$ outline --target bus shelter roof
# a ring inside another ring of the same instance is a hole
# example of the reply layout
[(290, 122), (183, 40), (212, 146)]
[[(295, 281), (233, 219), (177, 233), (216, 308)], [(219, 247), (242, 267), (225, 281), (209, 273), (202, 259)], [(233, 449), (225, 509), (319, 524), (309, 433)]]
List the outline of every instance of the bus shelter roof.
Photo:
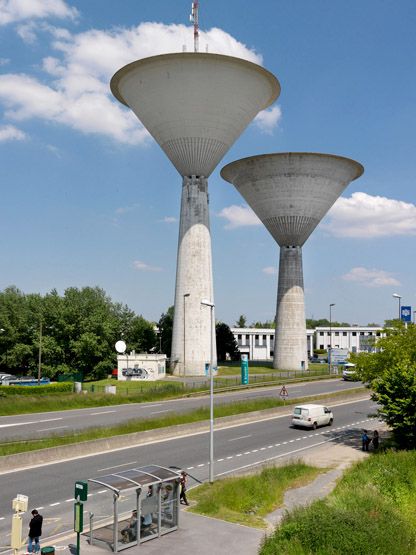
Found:
[(130, 469), (94, 478), (88, 479), (88, 482), (94, 483), (107, 488), (118, 494), (122, 491), (146, 487), (168, 481), (176, 480), (180, 477), (180, 473), (172, 469), (156, 465), (148, 465), (142, 467)]

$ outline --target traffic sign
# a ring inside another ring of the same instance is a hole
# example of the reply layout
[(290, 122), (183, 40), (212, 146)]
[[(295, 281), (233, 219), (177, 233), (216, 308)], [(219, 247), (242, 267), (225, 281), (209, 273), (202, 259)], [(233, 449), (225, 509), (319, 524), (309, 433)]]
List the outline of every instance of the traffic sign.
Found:
[(282, 387), (279, 394), (281, 398), (282, 397), (284, 398), (288, 397), (288, 392), (285, 386), (282, 386)]
[(411, 306), (402, 306), (401, 309), (401, 320), (404, 322), (411, 322)]
[(83, 501), (87, 501), (88, 491), (88, 483), (83, 481), (77, 481), (75, 484), (75, 491), (74, 496), (75, 500)]

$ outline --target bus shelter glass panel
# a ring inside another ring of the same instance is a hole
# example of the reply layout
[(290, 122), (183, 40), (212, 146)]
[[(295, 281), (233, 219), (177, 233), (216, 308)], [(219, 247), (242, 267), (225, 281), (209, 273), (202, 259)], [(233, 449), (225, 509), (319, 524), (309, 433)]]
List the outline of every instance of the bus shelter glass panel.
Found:
[(162, 482), (160, 495), (161, 503), (161, 534), (168, 532), (177, 527), (178, 523), (178, 482), (176, 481)]
[(140, 519), (141, 523), (140, 530), (140, 541), (143, 542), (153, 538), (159, 535), (159, 484), (157, 484), (148, 486), (146, 490), (143, 490), (140, 500)]

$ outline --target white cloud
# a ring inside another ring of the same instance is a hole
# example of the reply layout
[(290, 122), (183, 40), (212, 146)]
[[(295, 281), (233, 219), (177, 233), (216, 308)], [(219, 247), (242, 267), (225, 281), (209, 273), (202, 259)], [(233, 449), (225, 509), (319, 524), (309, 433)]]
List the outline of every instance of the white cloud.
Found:
[(262, 111), (258, 114), (254, 120), (254, 124), (262, 131), (267, 134), (272, 134), (273, 130), (277, 127), (282, 115), (281, 109), (278, 105), (273, 107)]
[(340, 197), (329, 212), (327, 220), (320, 227), (337, 237), (364, 238), (376, 238), (388, 236), (411, 235), (416, 235), (416, 205), (397, 200), (379, 196), (372, 196), (362, 192), (357, 192), (352, 194), (350, 198)]
[(145, 262), (137, 260), (133, 262), (133, 266), (136, 270), (143, 271), (154, 272), (158, 272), (162, 271), (162, 268), (149, 265)]
[(76, 8), (68, 6), (63, 0), (0, 0), (0, 25), (4, 25), (29, 19), (59, 18), (60, 19), (75, 19), (78, 15)]
[(372, 287), (395, 286), (401, 285), (399, 281), (390, 273), (382, 270), (374, 269), (369, 269), (362, 267), (356, 267), (351, 269), (348, 273), (342, 276), (343, 280), (354, 282), (367, 287)]
[(238, 227), (253, 226), (257, 226), (262, 225), (260, 220), (250, 208), (246, 206), (231, 205), (231, 206), (223, 208), (218, 215), (226, 220), (227, 224), (225, 225), (225, 229), (233, 229)]
[(115, 210), (115, 212), (118, 216), (123, 215), (127, 213), (135, 211), (138, 207), (139, 209), (140, 204), (136, 203), (133, 204), (129, 206), (120, 207)]
[(10, 63), (10, 59), (8, 58), (6, 58), (0, 57), (0, 66), (2, 66), (6, 65)]
[[(66, 29), (53, 27), (43, 22), (36, 31), (50, 33), (55, 54), (45, 57), (40, 64), (45, 73), (45, 78), (41, 80), (27, 74), (1, 74), (0, 79), (0, 102), (6, 109), (5, 114), (8, 119), (21, 121), (36, 118), (52, 123), (62, 124), (87, 134), (94, 133), (109, 137), (118, 142), (130, 144), (145, 144), (150, 137), (131, 111), (121, 106), (112, 96), (109, 89), (110, 77), (122, 66), (137, 59), (157, 54), (182, 51), (182, 45), (186, 44), (189, 52), (192, 48), (193, 37), (191, 28), (183, 25), (168, 25), (147, 22), (132, 28), (119, 28), (105, 31), (94, 29), (74, 35)], [(259, 55), (223, 31), (215, 28), (200, 34), (201, 52), (208, 43), (210, 52), (232, 55), (258, 63), (262, 61)], [(60, 5), (63, 9), (64, 3), (51, 0), (36, 2), (32, 4), (49, 6), (49, 10)], [(34, 39), (30, 25), (20, 30), (29, 41)], [(7, 2), (7, 5), (16, 7), (21, 2)]]
[(17, 33), (24, 42), (28, 44), (32, 44), (36, 41), (37, 37), (36, 31), (38, 30), (38, 24), (32, 20), (31, 22), (23, 24), (18, 26)]
[(172, 223), (176, 223), (178, 221), (177, 218), (171, 216), (167, 216), (163, 218), (162, 222), (170, 224)]
[(262, 272), (266, 274), (267, 275), (271, 275), (273, 276), (278, 274), (278, 269), (275, 267), (270, 266), (262, 269)]
[(10, 125), (0, 126), (0, 142), (3, 142), (15, 140), (24, 140), (28, 137), (24, 132), (14, 126)]

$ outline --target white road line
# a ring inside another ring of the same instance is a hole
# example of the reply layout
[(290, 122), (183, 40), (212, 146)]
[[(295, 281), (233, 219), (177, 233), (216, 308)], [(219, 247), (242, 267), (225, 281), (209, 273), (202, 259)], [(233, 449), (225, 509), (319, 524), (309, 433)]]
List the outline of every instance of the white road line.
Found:
[(188, 467), (187, 470), (191, 470), (195, 468), (194, 466), (190, 466), (192, 467)]
[(240, 453), (235, 456), (237, 457), (241, 457), (242, 455), (242, 453)]
[(226, 459), (229, 460), (233, 458), (233, 456), (227, 456)]
[(71, 502), (75, 501), (75, 500), (71, 498), (66, 500), (64, 501), (66, 502)]
[(0, 517), (0, 520), (4, 520), (6, 518), (4, 517)]
[(244, 455), (246, 455), (250, 454), (250, 451), (246, 451), (248, 452), (244, 452)]
[(54, 430), (66, 428), (69, 426), (56, 426), (58, 427), (54, 427), (41, 429), (36, 430), (36, 432), (40, 432)]
[(197, 465), (198, 468), (201, 467), (205, 466), (205, 463)]
[(60, 502), (55, 502), (57, 503), (53, 503), (48, 506), (53, 507), (61, 504), (60, 503)]
[(168, 412), (172, 411), (174, 409), (166, 409), (164, 410), (154, 411), (149, 414), (156, 414)]
[(241, 436), (236, 438), (229, 439), (228, 441), (234, 441), (247, 438), (252, 437), (252, 434), (248, 434), (250, 435)]
[(109, 410), (107, 411), (103, 411), (91, 413), (90, 412), (89, 416), (100, 415), (112, 413), (118, 412), (115, 410)]
[(1, 424), (0, 427), (1, 428), (11, 427), (24, 425), (37, 424), (45, 422), (58, 421), (64, 419), (61, 417), (57, 418), (45, 419), (42, 420), (34, 421), (29, 421), (16, 423), (8, 424)]
[(258, 449), (255, 449), (251, 451), (253, 453), (258, 452)]
[(274, 445), (276, 446), (274, 447), (278, 447), (282, 444), (279, 443)]
[(293, 439), (288, 441), (290, 442), (288, 443), (292, 443), (296, 440)]
[(222, 458), (221, 459), (217, 459), (217, 462), (221, 462), (225, 460)]
[(285, 445), (289, 442), (287, 441), (286, 441), (281, 444), (284, 445)]
[(42, 507), (37, 507), (37, 510), (43, 510), (44, 509), (43, 505)]
[[(130, 461), (132, 462), (125, 463), (115, 466), (108, 467), (96, 470), (99, 472), (113, 469), (134, 464), (138, 463), (136, 462), (138, 461)], [(107, 490), (102, 490), (105, 491)]]
[(260, 450), (263, 451), (261, 450), (266, 450), (266, 447), (261, 447)]
[(107, 490), (101, 490), (96, 493), (98, 494), (106, 493), (109, 491)]

